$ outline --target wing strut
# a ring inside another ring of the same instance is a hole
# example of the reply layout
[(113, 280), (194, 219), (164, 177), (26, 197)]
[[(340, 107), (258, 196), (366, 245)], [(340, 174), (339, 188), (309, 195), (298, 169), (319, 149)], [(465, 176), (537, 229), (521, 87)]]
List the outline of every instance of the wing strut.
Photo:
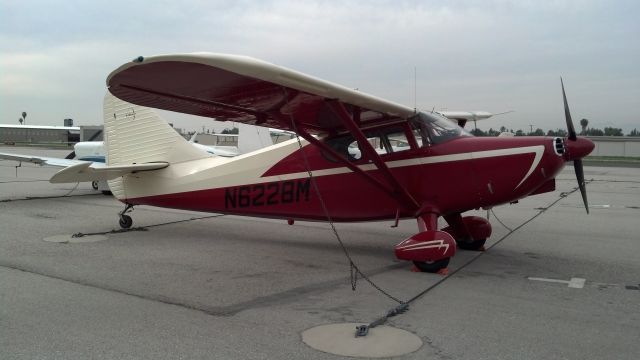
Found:
[(298, 124), (297, 127), (297, 133), (303, 138), (312, 144), (329, 154), (334, 158), (342, 163), (355, 173), (362, 175), (365, 179), (369, 181), (375, 186), (379, 188), (390, 196), (390, 197), (395, 198), (395, 192), (390, 188), (376, 179), (371, 176), (348, 160), (344, 158), (344, 156), (340, 154), (330, 147), (323, 142), (314, 137), (310, 134)]
[[(408, 192), (398, 181), (394, 176), (376, 151), (366, 138), (364, 134), (356, 123), (359, 114), (358, 110), (354, 112), (356, 119), (351, 116), (345, 108), (343, 104), (335, 100), (329, 100), (327, 103), (331, 110), (339, 117), (346, 127), (359, 143), (360, 147), (373, 162), (391, 187), (392, 192), (391, 196), (395, 199), (407, 209), (414, 211), (419, 210), (419, 205), (415, 200)], [(367, 177), (371, 175), (366, 174)]]

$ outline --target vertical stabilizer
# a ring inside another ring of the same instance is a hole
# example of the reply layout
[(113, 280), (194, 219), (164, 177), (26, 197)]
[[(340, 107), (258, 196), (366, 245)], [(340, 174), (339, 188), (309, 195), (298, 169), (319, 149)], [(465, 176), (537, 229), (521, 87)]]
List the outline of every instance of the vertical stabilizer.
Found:
[(162, 161), (172, 163), (193, 160), (208, 156), (192, 146), (152, 109), (125, 102), (107, 92), (104, 101), (104, 114), (105, 140), (107, 144), (107, 164), (111, 166), (116, 165)]
[(268, 127), (252, 126), (239, 123), (236, 125), (238, 128), (238, 149), (240, 154), (244, 154), (258, 150), (273, 144)]
[[(177, 163), (209, 157), (209, 155), (193, 146), (177, 132), (152, 109), (128, 103), (119, 99), (108, 92), (104, 98), (104, 126), (105, 146), (107, 150), (106, 162), (108, 166), (138, 164), (154, 162), (167, 162), (171, 165)], [(109, 186), (115, 196), (119, 199), (125, 198), (122, 178), (109, 181)]]

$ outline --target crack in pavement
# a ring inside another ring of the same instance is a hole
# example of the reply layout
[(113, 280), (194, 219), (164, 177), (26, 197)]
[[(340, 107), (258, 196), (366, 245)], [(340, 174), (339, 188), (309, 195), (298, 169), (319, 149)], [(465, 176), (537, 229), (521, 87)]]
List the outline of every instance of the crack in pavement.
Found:
[[(48, 274), (39, 270), (25, 267), (15, 264), (10, 264), (0, 263), (0, 267), (4, 268), (28, 273), (79, 285), (116, 293), (165, 304), (178, 306), (186, 309), (199, 311), (211, 316), (228, 317), (235, 315), (243, 311), (253, 309), (290, 303), (298, 299), (302, 296), (316, 293), (320, 293), (332, 290), (339, 286), (351, 284), (348, 276), (316, 283), (296, 287), (279, 292), (228, 305), (220, 306), (212, 306), (195, 302), (191, 302), (166, 296), (159, 294), (154, 295), (137, 293), (104, 284), (96, 284), (85, 280), (79, 279), (69, 278), (57, 275)], [(397, 263), (370, 271), (368, 275), (373, 276), (405, 267), (406, 263)]]

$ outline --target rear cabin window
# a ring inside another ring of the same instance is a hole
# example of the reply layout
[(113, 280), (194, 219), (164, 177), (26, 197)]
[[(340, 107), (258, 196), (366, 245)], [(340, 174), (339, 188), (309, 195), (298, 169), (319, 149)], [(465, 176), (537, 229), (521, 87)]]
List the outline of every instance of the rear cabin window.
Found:
[[(402, 126), (396, 126), (387, 128), (368, 130), (364, 132), (367, 140), (378, 154), (382, 156), (403, 151), (410, 150), (410, 143)], [(361, 160), (363, 156), (363, 152), (358, 143), (351, 134), (331, 138), (326, 140), (326, 143), (334, 150), (344, 156), (350, 161), (357, 161)], [(336, 162), (339, 160), (333, 158), (330, 154), (323, 153), (326, 158), (331, 161)]]

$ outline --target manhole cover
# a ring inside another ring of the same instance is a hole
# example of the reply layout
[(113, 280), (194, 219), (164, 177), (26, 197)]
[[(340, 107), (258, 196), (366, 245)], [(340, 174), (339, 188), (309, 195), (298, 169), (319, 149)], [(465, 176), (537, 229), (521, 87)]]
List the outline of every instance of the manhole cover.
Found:
[(388, 326), (378, 326), (370, 329), (368, 335), (363, 337), (355, 337), (356, 327), (363, 324), (359, 323), (342, 323), (338, 324), (331, 324), (318, 326), (304, 331), (302, 335), (303, 342), (315, 349), (325, 352), (337, 355), (355, 357), (379, 358), (399, 356), (416, 351), (422, 346), (423, 342), (419, 337), (408, 331)]

